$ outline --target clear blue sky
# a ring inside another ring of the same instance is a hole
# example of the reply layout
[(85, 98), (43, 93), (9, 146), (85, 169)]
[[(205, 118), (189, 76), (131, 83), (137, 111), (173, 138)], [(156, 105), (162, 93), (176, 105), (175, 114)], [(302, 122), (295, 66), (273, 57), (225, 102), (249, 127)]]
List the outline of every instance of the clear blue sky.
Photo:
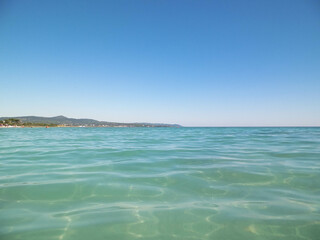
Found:
[(170, 0), (88, 1), (70, 0), (42, 1), (22, 0), (18, 1), (0, 0), (0, 116), (21, 116), (25, 115), (48, 116), (64, 115), (70, 117), (94, 118), (100, 120), (124, 122), (154, 122), (177, 123), (187, 126), (223, 126), (320, 125), (320, 2), (308, 0), (258, 0), (242, 1)]

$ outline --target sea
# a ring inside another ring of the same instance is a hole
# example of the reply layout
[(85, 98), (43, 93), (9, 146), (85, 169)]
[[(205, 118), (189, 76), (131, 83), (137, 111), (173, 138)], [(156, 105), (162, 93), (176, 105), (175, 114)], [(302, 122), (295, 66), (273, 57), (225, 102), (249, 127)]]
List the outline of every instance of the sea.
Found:
[(291, 127), (243, 128), (167, 128), (0, 128), (0, 240), (9, 240), (172, 240), (315, 240), (320, 239), (320, 128)]

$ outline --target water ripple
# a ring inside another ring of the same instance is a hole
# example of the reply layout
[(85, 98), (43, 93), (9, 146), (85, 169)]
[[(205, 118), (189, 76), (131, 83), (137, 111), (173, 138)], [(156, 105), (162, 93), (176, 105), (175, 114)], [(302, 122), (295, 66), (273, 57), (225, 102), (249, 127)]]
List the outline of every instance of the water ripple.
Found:
[(24, 129), (0, 129), (0, 239), (56, 239), (120, 239), (182, 239), (247, 239), (279, 239), (314, 240), (320, 236), (320, 128), (117, 128), (28, 128)]

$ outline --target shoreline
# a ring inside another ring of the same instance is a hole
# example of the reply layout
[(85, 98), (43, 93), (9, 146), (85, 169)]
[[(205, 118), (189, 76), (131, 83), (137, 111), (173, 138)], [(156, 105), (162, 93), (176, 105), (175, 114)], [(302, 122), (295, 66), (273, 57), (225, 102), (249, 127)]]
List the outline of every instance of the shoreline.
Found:
[(0, 128), (174, 128), (176, 127), (164, 126), (0, 126)]

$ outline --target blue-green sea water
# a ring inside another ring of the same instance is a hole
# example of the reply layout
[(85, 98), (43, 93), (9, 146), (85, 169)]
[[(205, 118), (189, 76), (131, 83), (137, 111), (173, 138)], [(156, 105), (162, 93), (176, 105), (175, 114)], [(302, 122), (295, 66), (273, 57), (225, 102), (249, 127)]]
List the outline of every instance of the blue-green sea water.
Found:
[(0, 129), (0, 240), (26, 240), (98, 240), (102, 239), (119, 240), (129, 239), (152, 240), (209, 240), (245, 240), (256, 239), (277, 240), (281, 239), (294, 240), (313, 240), (320, 239), (320, 128), (48, 128), (26, 128), (22, 129)]

